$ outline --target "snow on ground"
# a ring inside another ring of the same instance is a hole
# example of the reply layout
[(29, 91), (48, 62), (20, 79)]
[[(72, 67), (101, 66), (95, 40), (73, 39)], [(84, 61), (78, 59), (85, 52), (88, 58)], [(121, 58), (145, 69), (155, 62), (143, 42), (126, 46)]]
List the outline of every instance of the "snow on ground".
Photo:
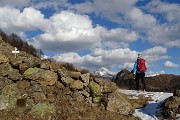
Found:
[(140, 95), (144, 95), (146, 97), (150, 97), (154, 100), (153, 101), (149, 101), (149, 104), (144, 107), (145, 108), (136, 109), (134, 115), (135, 116), (139, 117), (143, 120), (159, 120), (156, 115), (156, 113), (160, 112), (159, 111), (159, 108), (158, 108), (161, 103), (167, 98), (174, 95), (172, 94), (174, 93), (170, 93), (156, 92), (146, 92), (142, 91), (130, 90), (125, 90), (119, 89), (118, 91), (125, 94), (129, 95), (133, 95), (133, 98), (131, 99), (138, 98), (137, 96)]

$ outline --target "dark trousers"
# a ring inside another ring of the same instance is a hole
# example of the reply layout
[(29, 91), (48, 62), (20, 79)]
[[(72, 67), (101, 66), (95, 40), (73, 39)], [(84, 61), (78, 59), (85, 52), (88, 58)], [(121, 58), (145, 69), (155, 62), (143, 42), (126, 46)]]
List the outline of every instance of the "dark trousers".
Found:
[(136, 79), (135, 77), (136, 81), (136, 90), (139, 90), (140, 85), (139, 87), (139, 81), (141, 78), (142, 88), (144, 90), (146, 90), (145, 75), (144, 71), (143, 73), (136, 73)]

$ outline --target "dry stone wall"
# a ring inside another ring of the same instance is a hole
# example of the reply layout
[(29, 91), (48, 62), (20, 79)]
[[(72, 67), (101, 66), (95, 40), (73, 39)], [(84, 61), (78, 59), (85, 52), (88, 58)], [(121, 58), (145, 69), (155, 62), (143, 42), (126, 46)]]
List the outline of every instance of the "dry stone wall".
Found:
[(30, 116), (36, 116), (36, 118), (42, 118), (58, 119), (57, 115), (58, 116), (63, 113), (58, 113), (58, 111), (62, 111), (63, 108), (58, 106), (62, 100), (62, 98), (65, 98), (72, 102), (71, 104), (75, 106), (76, 102), (81, 102), (87, 104), (87, 106), (95, 107), (102, 106), (103, 109), (112, 112), (123, 115), (131, 115), (134, 110), (131, 105), (126, 99), (127, 98), (122, 97), (120, 93), (116, 92), (117, 88), (116, 84), (112, 82), (108, 81), (102, 78), (98, 78), (93, 76), (89, 73), (81, 74), (81, 72), (73, 71), (69, 71), (61, 65), (57, 63), (51, 61), (45, 60), (41, 60), (33, 56), (23, 52), (19, 54), (16, 58), (12, 55), (10, 51), (13, 47), (6, 44), (2, 42), (0, 37), (0, 47), (3, 46), (4, 48), (4, 53), (0, 48), (0, 110), (16, 110), (23, 107), (23, 110)]

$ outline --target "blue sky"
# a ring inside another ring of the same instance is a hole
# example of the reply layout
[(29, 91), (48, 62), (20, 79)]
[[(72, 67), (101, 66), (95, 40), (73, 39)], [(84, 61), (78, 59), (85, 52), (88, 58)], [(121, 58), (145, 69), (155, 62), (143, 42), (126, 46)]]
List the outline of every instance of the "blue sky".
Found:
[(103, 67), (110, 69), (111, 71), (118, 72), (123, 69), (131, 70), (139, 52), (142, 56), (142, 57), (146, 59), (148, 68), (147, 74), (155, 74), (159, 73), (172, 74), (180, 74), (180, 16), (180, 0), (40, 0), (0, 0), (0, 28), (8, 34), (15, 33), (19, 35), (37, 48), (43, 50), (46, 56), (52, 57), (58, 61), (69, 62), (81, 67), (87, 68), (93, 71)]

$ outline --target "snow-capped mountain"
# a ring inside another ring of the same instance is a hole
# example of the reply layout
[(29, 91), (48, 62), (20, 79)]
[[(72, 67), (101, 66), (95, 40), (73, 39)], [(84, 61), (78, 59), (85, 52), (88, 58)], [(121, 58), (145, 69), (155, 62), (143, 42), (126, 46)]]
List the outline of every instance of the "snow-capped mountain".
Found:
[(117, 73), (111, 71), (104, 67), (100, 68), (99, 70), (95, 71), (95, 74), (103, 77), (110, 78), (116, 77), (115, 76)]

